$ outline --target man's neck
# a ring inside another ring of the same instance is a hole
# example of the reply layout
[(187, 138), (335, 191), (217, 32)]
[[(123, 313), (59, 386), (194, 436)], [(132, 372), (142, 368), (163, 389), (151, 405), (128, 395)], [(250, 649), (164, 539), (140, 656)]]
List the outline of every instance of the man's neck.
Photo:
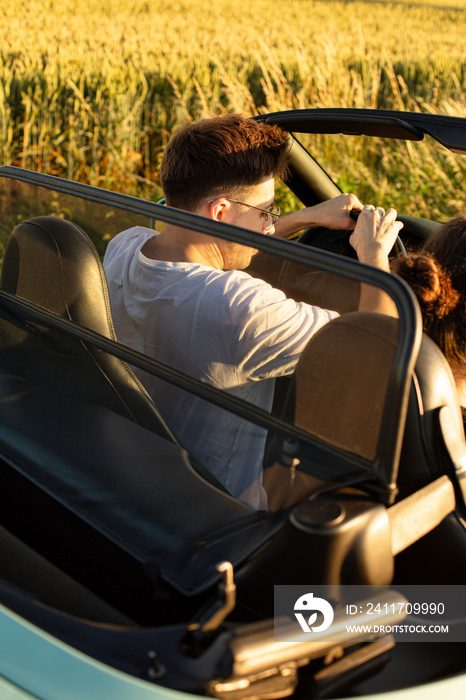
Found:
[(141, 249), (142, 254), (150, 259), (163, 261), (195, 263), (222, 270), (223, 260), (214, 238), (205, 234), (167, 224), (162, 232), (150, 238)]

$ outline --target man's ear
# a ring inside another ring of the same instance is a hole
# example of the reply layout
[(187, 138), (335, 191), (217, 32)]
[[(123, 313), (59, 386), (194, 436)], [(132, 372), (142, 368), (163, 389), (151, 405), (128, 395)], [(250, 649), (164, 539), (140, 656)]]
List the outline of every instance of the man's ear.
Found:
[(226, 213), (227, 213), (230, 207), (230, 203), (226, 198), (220, 197), (210, 203), (210, 207), (209, 214), (212, 219), (219, 221), (224, 221)]

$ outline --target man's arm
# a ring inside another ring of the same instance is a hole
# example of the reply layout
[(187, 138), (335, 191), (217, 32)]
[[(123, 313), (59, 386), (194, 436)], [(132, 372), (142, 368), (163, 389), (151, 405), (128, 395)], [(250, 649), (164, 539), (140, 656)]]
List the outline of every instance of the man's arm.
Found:
[(301, 209), (297, 211), (279, 218), (275, 226), (275, 235), (279, 237), (287, 237), (305, 228), (321, 226), (332, 229), (344, 229), (351, 230), (355, 228), (355, 222), (350, 216), (352, 209), (361, 210), (363, 205), (354, 194), (343, 194), (336, 197), (313, 206)]
[[(397, 212), (391, 208), (385, 213), (383, 209), (369, 205), (363, 206), (357, 197), (351, 194), (342, 194), (337, 197), (279, 218), (275, 228), (275, 236), (287, 237), (300, 230), (310, 227), (323, 226), (330, 229), (339, 229), (354, 230), (349, 242), (354, 247), (361, 262), (389, 272), (388, 256), (403, 225), (396, 220)], [(395, 305), (386, 293), (370, 285), (362, 284), (359, 311), (373, 311), (397, 317)], [(353, 210), (361, 211), (357, 223), (350, 217)]]
[[(403, 224), (396, 220), (397, 213), (395, 209), (391, 208), (385, 213), (383, 209), (370, 206), (363, 207), (355, 228), (350, 238), (350, 243), (356, 251), (360, 261), (388, 272), (390, 271), (388, 257)], [(370, 285), (362, 284), (359, 311), (373, 311), (397, 317), (396, 307), (390, 297), (380, 289)]]

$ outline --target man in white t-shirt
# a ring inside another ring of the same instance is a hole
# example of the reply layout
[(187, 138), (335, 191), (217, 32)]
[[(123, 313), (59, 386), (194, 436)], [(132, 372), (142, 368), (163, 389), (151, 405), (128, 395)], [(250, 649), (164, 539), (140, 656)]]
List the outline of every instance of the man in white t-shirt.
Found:
[[(120, 233), (109, 244), (104, 261), (118, 341), (266, 410), (271, 410), (275, 378), (291, 374), (309, 338), (337, 313), (287, 299), (282, 292), (242, 271), (248, 266), (256, 249), (167, 223), (162, 234), (139, 226)], [(161, 178), (167, 205), (261, 233), (285, 236), (313, 225), (339, 229), (355, 227), (350, 215), (352, 209), (362, 210), (362, 205), (354, 195), (343, 195), (327, 202), (279, 218), (274, 204), (274, 176), (286, 173), (287, 136), (279, 127), (256, 123), (237, 115), (225, 115), (186, 126), (167, 144), (161, 168)], [(266, 433), (256, 425), (140, 371), (136, 371), (170, 427), (186, 450), (215, 475), (231, 494), (256, 509), (267, 509), (267, 499), (262, 484), (262, 462)], [(395, 221), (397, 212), (364, 207), (351, 240), (360, 260), (388, 270), (388, 255), (401, 225)], [(391, 303), (384, 294), (363, 286), (360, 309), (392, 313)]]

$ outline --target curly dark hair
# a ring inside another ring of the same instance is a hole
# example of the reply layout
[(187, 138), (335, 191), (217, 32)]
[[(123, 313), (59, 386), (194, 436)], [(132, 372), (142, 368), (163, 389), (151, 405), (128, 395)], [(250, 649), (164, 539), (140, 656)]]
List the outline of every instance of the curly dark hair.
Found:
[(165, 148), (160, 173), (162, 187), (168, 205), (193, 212), (202, 200), (210, 196), (225, 194), (232, 196), (260, 182), (269, 175), (285, 177), (287, 172), (288, 136), (280, 127), (257, 122), (237, 114), (226, 114), (185, 125), (173, 136)]
[(398, 258), (393, 265), (393, 271), (400, 275), (412, 288), (418, 300), (422, 313), (424, 330), (440, 348), (445, 355), (456, 377), (466, 377), (466, 214), (461, 214), (438, 228), (435, 232), (425, 243), (419, 252), (409, 253), (407, 258)]

